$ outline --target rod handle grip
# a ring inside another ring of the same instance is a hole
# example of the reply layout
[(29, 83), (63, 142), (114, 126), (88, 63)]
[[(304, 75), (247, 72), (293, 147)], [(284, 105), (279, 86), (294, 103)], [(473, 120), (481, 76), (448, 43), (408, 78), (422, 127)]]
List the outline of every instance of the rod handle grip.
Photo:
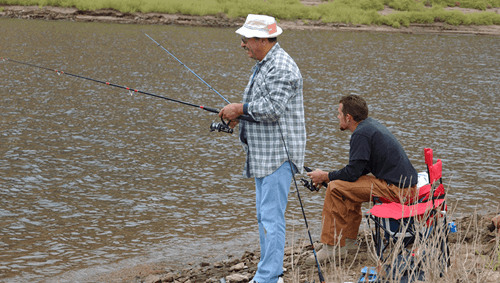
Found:
[[(238, 119), (239, 119), (251, 122), (258, 123), (260, 123), (254, 119), (249, 115), (244, 114), (244, 115), (239, 116)], [(205, 106), (201, 106), (199, 107), (207, 111), (215, 113), (219, 114), (217, 113), (221, 112), (217, 109)]]

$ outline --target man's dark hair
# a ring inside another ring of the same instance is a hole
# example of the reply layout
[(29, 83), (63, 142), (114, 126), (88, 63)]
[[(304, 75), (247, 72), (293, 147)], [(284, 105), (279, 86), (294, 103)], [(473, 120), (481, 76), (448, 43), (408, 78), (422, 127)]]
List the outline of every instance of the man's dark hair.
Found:
[(345, 117), (348, 113), (349, 114), (353, 117), (354, 121), (359, 122), (366, 119), (368, 116), (369, 110), (368, 112), (368, 107), (365, 100), (359, 96), (355, 95), (348, 95), (343, 97), (342, 97), (339, 102), (343, 105), (342, 111)]
[(270, 43), (277, 42), (277, 37), (272, 37), (274, 38), (268, 38), (268, 40)]

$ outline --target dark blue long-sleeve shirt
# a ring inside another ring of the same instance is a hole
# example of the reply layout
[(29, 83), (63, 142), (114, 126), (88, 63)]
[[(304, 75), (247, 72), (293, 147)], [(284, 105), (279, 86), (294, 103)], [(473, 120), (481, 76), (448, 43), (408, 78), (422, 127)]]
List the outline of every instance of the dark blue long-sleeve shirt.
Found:
[(339, 180), (353, 182), (363, 175), (371, 173), (377, 178), (385, 180), (388, 184), (392, 184), (401, 187), (407, 187), (417, 185), (417, 173), (400, 143), (392, 133), (383, 125), (371, 118), (367, 118), (358, 124), (351, 136), (350, 143), (349, 164), (340, 170), (334, 171), (328, 174), (330, 181)]

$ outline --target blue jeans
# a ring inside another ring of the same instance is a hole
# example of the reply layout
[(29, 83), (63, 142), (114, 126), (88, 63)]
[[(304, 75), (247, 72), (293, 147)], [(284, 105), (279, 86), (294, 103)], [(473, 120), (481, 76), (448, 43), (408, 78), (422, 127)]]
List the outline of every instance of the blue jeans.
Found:
[[(284, 216), (287, 204), (287, 200), (291, 182), (293, 177), (288, 160), (280, 166), (274, 173), (262, 178), (255, 178), (256, 186), (256, 206), (260, 240), (261, 256), (258, 265), (258, 269), (253, 280), (262, 283), (276, 283), (279, 275), (283, 274), (283, 266), (286, 226)], [(293, 165), (294, 172), (297, 172), (296, 167)]]

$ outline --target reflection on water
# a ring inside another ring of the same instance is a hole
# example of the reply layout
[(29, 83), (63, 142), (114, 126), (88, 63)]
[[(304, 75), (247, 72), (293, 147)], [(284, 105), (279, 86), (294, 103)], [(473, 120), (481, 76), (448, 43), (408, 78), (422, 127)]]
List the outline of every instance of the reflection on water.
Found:
[[(236, 135), (208, 132), (210, 123), (218, 120), (215, 114), (140, 94), (129, 95), (126, 91), (18, 64), (3, 62), (0, 66), (1, 107), (0, 120), (0, 279), (9, 282), (41, 281), (72, 271), (81, 282), (89, 274), (104, 271), (115, 262), (136, 264), (138, 259), (180, 264), (202, 257), (235, 254), (257, 244), (253, 181), (241, 177), (244, 157)], [(485, 37), (286, 31), (279, 42), (296, 60), (303, 73), (308, 139), (305, 165), (327, 169), (338, 168), (348, 161), (348, 134), (338, 131), (335, 111), (338, 99), (344, 94), (359, 94), (367, 99), (372, 116), (388, 126), (400, 140), (419, 171), (424, 171), (423, 147), (433, 147), (436, 157), (443, 159), (445, 181), (450, 187), (449, 198), (459, 212), (471, 212), (477, 204), (494, 211), (500, 200), (497, 187), (500, 180), (500, 133), (497, 118), (500, 108), (500, 43), (497, 37)], [(149, 34), (231, 101), (238, 102), (253, 64), (239, 48), (239, 40), (232, 29), (118, 25), (62, 22), (0, 20), (3, 40), (0, 44), (1, 56), (135, 88), (191, 103), (220, 108), (226, 103), (144, 35)], [(323, 195), (301, 191), (313, 238), (318, 239)], [(305, 232), (297, 197), (292, 190), (287, 215), (290, 242), (292, 230)]]

